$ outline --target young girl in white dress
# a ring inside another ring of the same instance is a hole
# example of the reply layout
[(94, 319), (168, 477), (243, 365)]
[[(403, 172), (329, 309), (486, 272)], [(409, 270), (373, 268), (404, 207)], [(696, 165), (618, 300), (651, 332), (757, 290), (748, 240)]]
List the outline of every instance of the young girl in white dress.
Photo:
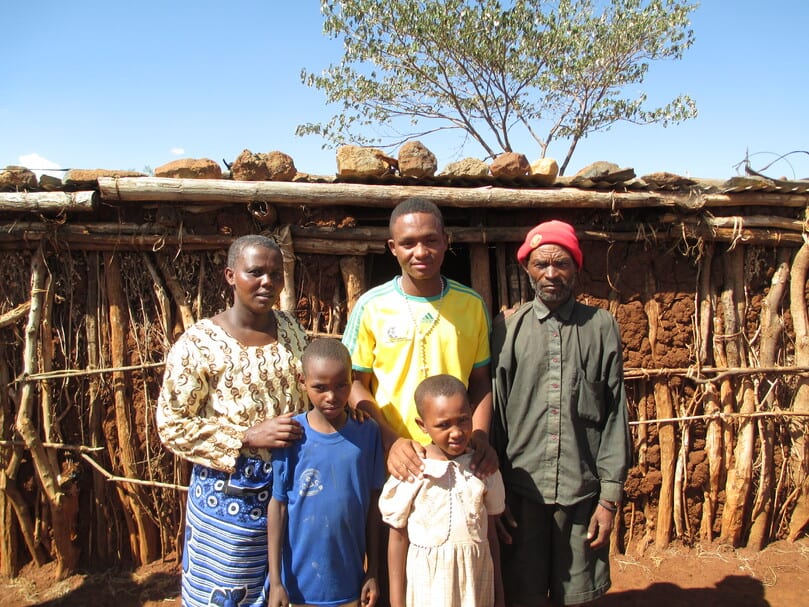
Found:
[(499, 565), (499, 548), (494, 521), (505, 509), (503, 480), (499, 471), (484, 480), (477, 478), (470, 469), (471, 456), (467, 451), (472, 429), (472, 411), (464, 384), (452, 375), (438, 375), (422, 380), (415, 393), (419, 427), (431, 437), (422, 478), (409, 482), (390, 477), (383, 489), (379, 504), (383, 520), (390, 525), (389, 549), (390, 607), (415, 607), (451, 605), (455, 607), (502, 607), (504, 603)]

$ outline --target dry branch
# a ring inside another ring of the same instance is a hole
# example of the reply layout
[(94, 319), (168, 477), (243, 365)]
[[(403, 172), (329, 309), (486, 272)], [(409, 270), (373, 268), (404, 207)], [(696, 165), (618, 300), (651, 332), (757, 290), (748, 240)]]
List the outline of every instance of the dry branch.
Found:
[[(693, 382), (701, 384), (714, 383), (737, 376), (757, 375), (780, 374), (803, 376), (809, 375), (809, 366), (763, 366), (732, 368), (715, 366), (711, 367), (665, 368), (626, 368), (624, 372), (624, 380), (633, 379), (681, 376), (686, 377)], [(713, 373), (714, 377), (705, 377)]]
[(136, 478), (124, 477), (118, 476), (113, 474), (107, 470), (87, 454), (82, 452), (81, 457), (106, 479), (111, 482), (128, 483), (132, 485), (171, 489), (184, 492), (188, 492), (188, 487), (180, 485), (160, 482), (156, 481), (149, 481)]
[(9, 311), (0, 315), (0, 328), (3, 328), (15, 324), (26, 317), (28, 314), (32, 303), (29, 301), (18, 305), (16, 307)]
[(803, 221), (788, 218), (767, 215), (731, 216), (714, 216), (706, 215), (698, 217), (685, 217), (675, 214), (665, 214), (660, 217), (660, 222), (677, 224), (682, 223), (693, 225), (697, 224), (717, 228), (729, 228), (735, 230), (740, 230), (746, 228), (766, 228), (799, 232), (803, 232), (805, 228)]
[[(82, 445), (69, 444), (58, 442), (42, 442), (41, 444), (43, 448), (91, 453), (103, 450), (103, 447), (97, 447)], [(0, 445), (17, 446), (26, 446), (25, 441), (13, 440), (0, 440)]]

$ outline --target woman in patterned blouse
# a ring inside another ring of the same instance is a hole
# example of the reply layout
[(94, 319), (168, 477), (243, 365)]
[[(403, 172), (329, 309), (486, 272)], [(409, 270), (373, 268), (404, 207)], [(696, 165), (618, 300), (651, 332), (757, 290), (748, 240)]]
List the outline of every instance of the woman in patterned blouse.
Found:
[(188, 607), (231, 604), (255, 606), (267, 604), (267, 510), (272, 484), (270, 450), (288, 446), (301, 437), (301, 429), (291, 416), (304, 410), (307, 402), (300, 381), (300, 359), (307, 342), (306, 334), (293, 315), (273, 309), (283, 286), (282, 255), (277, 245), (265, 236), (249, 235), (235, 240), (229, 250), (225, 278), (235, 294), (232, 306), (209, 319), (199, 320), (178, 339), (167, 356), (164, 379), (157, 407), (157, 422), (161, 440), (172, 453), (193, 463), (187, 503), (182, 584), (182, 604)]

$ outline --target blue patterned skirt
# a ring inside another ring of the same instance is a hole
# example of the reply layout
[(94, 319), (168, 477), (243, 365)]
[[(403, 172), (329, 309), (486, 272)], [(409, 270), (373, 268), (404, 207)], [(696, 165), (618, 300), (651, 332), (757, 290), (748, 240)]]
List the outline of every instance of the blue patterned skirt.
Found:
[(185, 539), (182, 562), (182, 606), (187, 607), (255, 607), (267, 605), (268, 573), (267, 506), (271, 497), (272, 481), (272, 462), (240, 457), (236, 464), (236, 472), (229, 474), (195, 464), (191, 473), (186, 512)]

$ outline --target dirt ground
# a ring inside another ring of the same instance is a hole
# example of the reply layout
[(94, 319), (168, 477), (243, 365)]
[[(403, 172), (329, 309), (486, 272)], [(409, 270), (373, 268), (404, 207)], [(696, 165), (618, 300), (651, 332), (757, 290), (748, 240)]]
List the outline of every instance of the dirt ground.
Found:
[[(775, 542), (759, 553), (716, 546), (687, 548), (674, 545), (664, 551), (647, 550), (643, 556), (618, 555), (612, 560), (613, 588), (597, 606), (602, 607), (798, 607), (809, 603), (809, 537), (794, 543)], [(150, 564), (133, 572), (100, 572), (77, 575), (56, 584), (52, 578), (53, 569), (50, 565), (39, 570), (27, 569), (17, 579), (0, 581), (0, 603), (5, 607), (80, 607), (111, 604), (117, 607), (179, 607), (179, 575), (176, 560)]]

